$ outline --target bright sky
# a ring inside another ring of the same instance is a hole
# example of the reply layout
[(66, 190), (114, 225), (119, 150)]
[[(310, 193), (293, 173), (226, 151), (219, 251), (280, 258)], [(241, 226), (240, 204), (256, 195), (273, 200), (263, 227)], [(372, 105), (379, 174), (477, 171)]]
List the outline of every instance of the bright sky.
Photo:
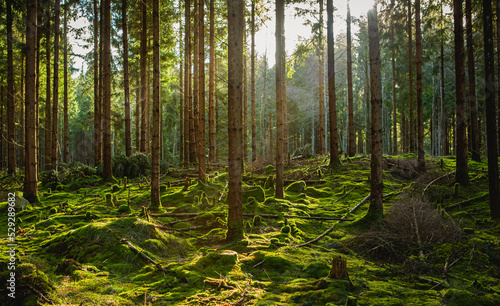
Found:
[[(285, 43), (287, 55), (291, 55), (295, 49), (300, 37), (305, 38), (310, 38), (312, 34), (310, 27), (304, 25), (305, 19), (294, 17), (295, 9), (291, 6), (287, 6), (285, 14), (285, 33), (286, 41)], [(256, 47), (258, 55), (262, 56), (267, 53), (269, 64), (272, 67), (275, 61), (275, 19), (271, 16), (256, 34)], [(334, 28), (335, 36), (346, 31), (346, 26), (347, 4), (348, 0), (334, 0), (334, 5), (336, 9), (334, 13)], [(366, 14), (368, 10), (372, 7), (374, 0), (350, 0), (351, 14), (354, 17), (359, 17)], [(85, 49), (78, 45), (78, 41), (74, 39), (71, 41), (74, 53), (84, 55), (92, 50)], [(89, 24), (85, 18), (81, 18), (71, 24), (72, 27), (83, 28), (88, 28)], [(75, 56), (75, 67), (79, 69), (86, 69), (86, 65), (81, 58)], [(326, 33), (326, 0), (324, 0), (324, 16), (325, 28), (324, 33)], [(352, 31), (353, 35), (358, 32), (358, 27), (353, 24)], [(270, 11), (270, 15), (274, 13), (274, 4)]]
[[(288, 56), (294, 52), (296, 46), (299, 42), (299, 38), (310, 38), (312, 34), (310, 27), (304, 25), (305, 19), (294, 17), (295, 9), (289, 5), (285, 11), (285, 46)], [(263, 55), (267, 52), (269, 64), (272, 68), (275, 62), (275, 20), (271, 17), (256, 35), (256, 47), (258, 55)], [(347, 3), (349, 0), (333, 0), (336, 10), (334, 13), (334, 36), (346, 31)], [(366, 15), (368, 10), (373, 6), (373, 0), (351, 0), (350, 3), (351, 15), (357, 18), (363, 15)], [(327, 18), (326, 11), (326, 1), (324, 0), (324, 32), (326, 36), (326, 22)], [(353, 36), (358, 32), (359, 27), (353, 24), (352, 29)], [(274, 14), (274, 6), (270, 13)]]

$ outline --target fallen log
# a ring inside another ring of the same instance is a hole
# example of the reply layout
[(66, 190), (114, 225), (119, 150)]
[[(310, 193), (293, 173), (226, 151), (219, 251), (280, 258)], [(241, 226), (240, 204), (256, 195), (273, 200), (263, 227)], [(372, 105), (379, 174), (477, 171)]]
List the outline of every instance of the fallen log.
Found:
[(152, 259), (144, 253), (143, 252), (139, 250), (128, 241), (126, 240), (122, 240), (121, 242), (122, 244), (126, 244), (133, 252), (139, 255), (144, 259), (149, 262), (153, 264), (160, 270), (166, 273), (168, 273), (168, 271), (159, 264)]
[(464, 207), (468, 206), (477, 201), (480, 201), (485, 199), (488, 198), (489, 194), (490, 193), (485, 193), (485, 194), (460, 202), (454, 204), (444, 208), (449, 209), (453, 209), (457, 207)]

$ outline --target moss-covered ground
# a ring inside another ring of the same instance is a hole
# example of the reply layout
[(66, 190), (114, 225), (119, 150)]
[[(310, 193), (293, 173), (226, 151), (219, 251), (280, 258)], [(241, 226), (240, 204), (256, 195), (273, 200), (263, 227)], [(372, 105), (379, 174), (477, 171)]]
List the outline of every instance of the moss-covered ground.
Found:
[[(148, 211), (150, 192), (147, 178), (122, 179), (104, 184), (93, 175), (84, 176), (67, 184), (57, 183), (40, 186), (40, 204), (27, 206), (21, 197), (21, 179), (4, 176), (0, 177), (0, 223), (4, 229), (0, 243), (7, 246), (7, 192), (17, 192), (16, 300), (9, 299), (5, 285), (0, 290), (0, 305), (328, 305), (500, 305), (500, 222), (489, 219), (487, 167), (486, 162), (469, 162), (471, 183), (468, 187), (455, 186), (453, 173), (455, 161), (453, 157), (427, 159), (427, 173), (417, 173), (415, 156), (384, 156), (384, 201), (386, 221), (371, 226), (361, 222), (309, 219), (305, 217), (361, 219), (368, 209), (369, 200), (353, 212), (348, 212), (370, 194), (368, 157), (347, 158), (333, 171), (329, 169), (327, 159), (294, 160), (286, 167), (285, 176), (287, 183), (284, 200), (274, 198), (273, 167), (247, 166), (243, 181), (243, 204), (245, 216), (245, 240), (235, 243), (225, 242), (225, 229), (227, 209), (227, 173), (215, 170), (204, 183), (193, 179), (196, 170), (176, 170), (162, 177), (161, 207), (159, 211)], [(329, 278), (333, 258), (338, 256), (346, 260), (350, 281)], [(0, 277), (2, 285), (7, 283), (9, 255), (3, 251), (0, 255)], [(315, 243), (303, 245), (329, 229), (329, 233)]]

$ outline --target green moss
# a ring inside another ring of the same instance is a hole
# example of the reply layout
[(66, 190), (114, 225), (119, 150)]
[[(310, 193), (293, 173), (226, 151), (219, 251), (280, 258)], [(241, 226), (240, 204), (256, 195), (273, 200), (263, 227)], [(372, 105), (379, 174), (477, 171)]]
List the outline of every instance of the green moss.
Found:
[(113, 185), (112, 188), (112, 192), (115, 193), (119, 191), (120, 189), (121, 188), (117, 185)]
[(294, 182), (291, 184), (286, 188), (286, 192), (295, 192), (299, 193), (303, 192), (306, 188), (306, 183), (303, 181), (296, 181), (298, 182)]
[(112, 198), (112, 194), (110, 193), (106, 193), (105, 196), (106, 201), (106, 205), (109, 207), (113, 207), (115, 206)]
[(125, 205), (120, 205), (118, 209), (118, 213), (131, 213), (131, 209), (130, 209), (129, 205), (123, 204)]
[(249, 197), (253, 197), (256, 201), (260, 202), (264, 202), (265, 200), (265, 193), (261, 186), (253, 186), (251, 187), (246, 187), (242, 188), (244, 189), (242, 194), (243, 202), (248, 202)]
[(50, 215), (56, 214), (57, 212), (57, 208), (56, 207), (52, 207), (49, 212)]
[(291, 230), (290, 226), (286, 225), (281, 228), (281, 233), (285, 234), (289, 234), (291, 231)]
[(264, 171), (264, 175), (269, 176), (275, 174), (276, 170), (274, 166), (273, 165), (269, 165), (265, 167)]

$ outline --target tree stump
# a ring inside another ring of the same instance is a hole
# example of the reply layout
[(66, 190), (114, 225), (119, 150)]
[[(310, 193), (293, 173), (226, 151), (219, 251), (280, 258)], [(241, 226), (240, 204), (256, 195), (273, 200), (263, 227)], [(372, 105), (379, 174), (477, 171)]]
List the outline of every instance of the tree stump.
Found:
[(347, 269), (347, 261), (340, 256), (336, 257), (335, 255), (332, 259), (332, 268), (329, 274), (329, 278), (344, 280), (346, 280), (350, 281)]

